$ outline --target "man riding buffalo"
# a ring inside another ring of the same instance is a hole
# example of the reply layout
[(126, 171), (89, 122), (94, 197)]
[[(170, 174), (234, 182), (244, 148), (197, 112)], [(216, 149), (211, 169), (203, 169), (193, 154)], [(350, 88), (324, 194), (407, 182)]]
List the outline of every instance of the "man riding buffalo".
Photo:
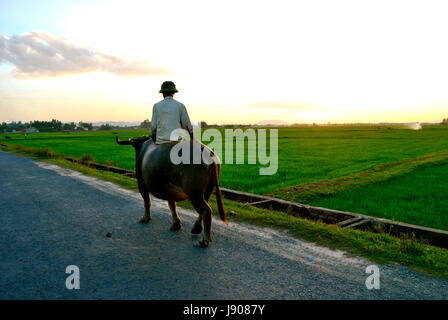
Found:
[[(160, 199), (167, 200), (172, 216), (173, 223), (170, 229), (174, 231), (181, 229), (181, 222), (176, 210), (176, 202), (185, 200), (189, 200), (199, 215), (191, 231), (194, 234), (199, 234), (204, 230), (203, 239), (198, 243), (202, 247), (207, 247), (211, 239), (211, 208), (207, 202), (215, 189), (218, 210), (222, 221), (227, 223), (225, 210), (218, 182), (220, 171), (220, 162), (218, 158), (208, 147), (193, 139), (193, 130), (188, 114), (184, 105), (173, 98), (174, 93), (178, 92), (173, 82), (168, 81), (163, 83), (160, 91), (165, 99), (154, 105), (151, 124), (152, 132), (152, 139), (144, 137), (120, 141), (116, 136), (116, 143), (123, 145), (132, 145), (136, 153), (136, 174), (139, 190), (144, 201), (145, 213), (140, 221), (146, 223), (151, 219), (150, 206), (150, 194)], [(172, 152), (185, 152), (187, 161), (173, 164), (172, 157)], [(189, 132), (191, 141), (181, 140), (172, 132), (180, 129), (185, 129)], [(199, 163), (193, 160), (194, 150), (198, 150), (202, 153), (210, 156), (201, 159)]]
[(159, 92), (163, 94), (164, 99), (153, 106), (151, 123), (152, 137), (156, 144), (172, 143), (173, 139), (172, 133), (179, 129), (184, 129), (188, 131), (192, 139), (193, 137), (193, 129), (185, 105), (174, 99), (174, 94), (178, 92), (174, 83), (170, 81), (164, 81)]

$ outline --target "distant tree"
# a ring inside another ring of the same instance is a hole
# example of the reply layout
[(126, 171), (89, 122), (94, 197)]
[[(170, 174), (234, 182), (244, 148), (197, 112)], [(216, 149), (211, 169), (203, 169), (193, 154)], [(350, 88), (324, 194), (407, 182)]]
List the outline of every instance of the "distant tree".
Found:
[(78, 125), (79, 127), (84, 128), (90, 131), (94, 128), (93, 127), (92, 123), (79, 122)]
[(109, 124), (104, 124), (100, 126), (99, 129), (100, 130), (111, 130), (114, 128)]
[(61, 131), (62, 129), (62, 122), (58, 120), (54, 119), (53, 118), (50, 124), (50, 127), (55, 131)]
[(24, 123), (23, 125), (21, 121), (18, 122), (12, 122), (8, 124), (7, 125), (8, 129), (11, 130), (20, 130), (25, 128), (26, 127)]
[(76, 128), (76, 124), (73, 122), (69, 123), (64, 123), (62, 129), (66, 131), (74, 131)]
[(442, 120), (441, 124), (444, 125), (448, 125), (448, 118), (446, 118)]
[(205, 128), (209, 126), (208, 125), (205, 121), (200, 121), (200, 126), (201, 128)]
[(51, 132), (62, 131), (63, 126), (61, 121), (54, 119), (50, 120), (52, 121), (38, 121), (36, 120), (25, 124), (25, 127), (33, 127), (37, 129), (42, 132)]
[(145, 119), (142, 123), (141, 121), (140, 128), (145, 129), (150, 129), (151, 127), (151, 122), (147, 119)]

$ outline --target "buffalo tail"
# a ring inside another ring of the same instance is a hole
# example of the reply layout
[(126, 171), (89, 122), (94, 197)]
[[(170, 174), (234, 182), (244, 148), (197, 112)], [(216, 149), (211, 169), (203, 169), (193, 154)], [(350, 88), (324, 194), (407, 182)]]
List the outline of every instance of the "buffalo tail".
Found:
[(221, 220), (226, 224), (228, 223), (226, 213), (223, 202), (221, 191), (219, 187), (218, 176), (219, 178), (219, 167), (215, 162), (214, 164), (214, 173), (213, 175), (214, 179), (215, 189), (217, 204), (218, 209)]

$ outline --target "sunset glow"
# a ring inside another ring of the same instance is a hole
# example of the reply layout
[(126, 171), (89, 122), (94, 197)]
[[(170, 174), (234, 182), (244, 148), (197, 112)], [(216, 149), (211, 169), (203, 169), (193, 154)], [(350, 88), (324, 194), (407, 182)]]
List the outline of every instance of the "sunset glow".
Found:
[(163, 80), (174, 80), (180, 92), (175, 97), (186, 105), (193, 121), (205, 121), (209, 123), (256, 123), (263, 120), (276, 119), (290, 123), (403, 122), (439, 122), (448, 115), (448, 44), (445, 39), (448, 26), (446, 2), (439, 1), (170, 1), (168, 6), (164, 1), (53, 1), (1, 0), (0, 8), (0, 121), (58, 119), (64, 121), (138, 121), (151, 117), (151, 106), (162, 98), (158, 91)]

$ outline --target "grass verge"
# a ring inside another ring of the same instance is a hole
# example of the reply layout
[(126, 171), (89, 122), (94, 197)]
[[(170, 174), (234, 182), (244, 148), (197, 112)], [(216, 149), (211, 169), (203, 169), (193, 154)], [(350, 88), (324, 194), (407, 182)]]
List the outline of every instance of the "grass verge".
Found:
[[(293, 237), (330, 248), (342, 250), (353, 256), (365, 257), (374, 262), (384, 264), (399, 264), (429, 276), (435, 276), (448, 280), (448, 250), (428, 245), (408, 237), (397, 238), (384, 234), (376, 234), (357, 230), (343, 229), (335, 226), (293, 217), (283, 213), (252, 207), (233, 201), (225, 200), (226, 211), (233, 211), (238, 214), (228, 218), (232, 220), (286, 231)], [(105, 171), (99, 171), (80, 164), (76, 164), (65, 160), (56, 154), (51, 153), (42, 153), (45, 155), (21, 148), (15, 148), (0, 146), (0, 149), (22, 155), (33, 156), (69, 169), (75, 170), (87, 175), (94, 176), (115, 183), (124, 188), (137, 191), (137, 187), (135, 179)], [(217, 212), (215, 199), (213, 197), (210, 202), (214, 212)], [(188, 202), (182, 202), (178, 204), (184, 208), (192, 209)]]

